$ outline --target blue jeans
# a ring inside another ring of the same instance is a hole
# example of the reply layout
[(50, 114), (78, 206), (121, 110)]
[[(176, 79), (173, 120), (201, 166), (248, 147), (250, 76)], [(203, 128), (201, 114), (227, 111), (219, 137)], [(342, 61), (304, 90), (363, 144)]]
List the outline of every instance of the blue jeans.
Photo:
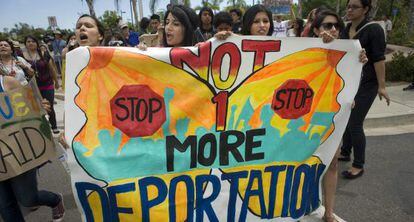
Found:
[(38, 191), (37, 184), (37, 180), (36, 176), (37, 168), (35, 168), (15, 177), (4, 181), (0, 181), (0, 213), (2, 218), (4, 222), (20, 222), (25, 220), (20, 209), (18, 203), (26, 207), (30, 207), (46, 205), (52, 208), (58, 205), (60, 200), (60, 196), (52, 192), (44, 191)]

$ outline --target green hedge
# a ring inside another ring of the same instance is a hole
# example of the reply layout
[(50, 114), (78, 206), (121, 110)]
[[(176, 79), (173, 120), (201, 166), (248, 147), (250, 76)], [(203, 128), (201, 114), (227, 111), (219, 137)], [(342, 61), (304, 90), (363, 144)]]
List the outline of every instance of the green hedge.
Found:
[(393, 58), (392, 61), (386, 63), (386, 80), (389, 81), (406, 81), (410, 82), (414, 80), (414, 54), (413, 52), (409, 53), (406, 57), (402, 52), (398, 52), (393, 54)]

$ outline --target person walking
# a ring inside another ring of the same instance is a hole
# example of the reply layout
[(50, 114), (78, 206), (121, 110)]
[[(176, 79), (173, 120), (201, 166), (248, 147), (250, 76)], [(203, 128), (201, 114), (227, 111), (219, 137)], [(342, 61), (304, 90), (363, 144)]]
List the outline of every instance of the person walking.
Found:
[[(22, 213), (20, 209), (19, 203), (25, 207), (32, 207), (47, 206), (52, 208), (52, 222), (59, 222), (63, 220), (65, 212), (62, 195), (46, 191), (39, 191), (37, 185), (37, 176), (36, 178), (37, 167), (21, 174), (6, 180), (0, 181), (0, 215), (4, 222), (23, 222), (25, 221)], [(0, 93), (10, 91), (20, 87), (19, 81), (13, 77), (0, 74)], [(48, 103), (42, 103), (44, 108), (48, 109)], [(3, 48), (4, 41), (0, 41), (0, 49)]]
[(41, 52), (38, 41), (34, 36), (25, 36), (25, 44), (27, 51), (23, 53), (25, 59), (30, 63), (32, 68), (35, 72), (35, 76), (38, 87), (43, 98), (49, 101), (51, 107), (48, 113), (49, 117), (49, 120), (53, 133), (56, 134), (60, 132), (57, 128), (56, 114), (54, 108), (54, 103), (55, 89), (59, 89), (59, 83), (57, 77), (56, 71), (53, 65), (53, 62), (51, 58)]
[(385, 87), (385, 52), (386, 46), (384, 32), (380, 25), (369, 20), (368, 14), (371, 9), (371, 0), (347, 0), (346, 15), (350, 22), (346, 27), (341, 37), (344, 39), (358, 39), (365, 50), (369, 61), (363, 66), (361, 82), (357, 93), (354, 100), (355, 105), (351, 112), (350, 118), (343, 137), (343, 145), (341, 149), (341, 153), (338, 160), (343, 161), (349, 161), (352, 148), (354, 152), (354, 159), (351, 168), (342, 172), (343, 177), (347, 179), (354, 179), (362, 176), (364, 172), (365, 156), (366, 140), (363, 127), (363, 123), (367, 114), (377, 95), (389, 105), (390, 99)]
[(55, 33), (54, 34), (55, 38), (52, 42), (52, 46), (54, 57), (54, 61), (56, 65), (58, 74), (60, 75), (61, 74), (62, 64), (62, 51), (66, 46), (66, 41), (62, 39), (63, 36), (61, 32), (57, 30), (53, 32)]

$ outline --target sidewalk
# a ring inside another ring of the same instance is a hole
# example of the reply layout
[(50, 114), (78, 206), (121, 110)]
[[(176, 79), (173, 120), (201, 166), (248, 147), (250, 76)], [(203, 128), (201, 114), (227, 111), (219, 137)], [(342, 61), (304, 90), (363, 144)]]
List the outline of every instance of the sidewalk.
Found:
[(414, 52), (414, 49), (412, 48), (401, 46), (389, 44), (387, 44), (387, 48), (393, 51), (393, 52), (386, 54), (386, 62), (391, 61), (393, 53), (398, 52), (403, 52), (406, 57), (409, 52)]
[(383, 135), (398, 134), (402, 130), (405, 132), (414, 132), (414, 91), (403, 91), (402, 89), (410, 83), (394, 83), (386, 88), (391, 100), (390, 106), (387, 106), (385, 101), (380, 101), (378, 97), (376, 99), (370, 110), (364, 123), (365, 132), (369, 135)]

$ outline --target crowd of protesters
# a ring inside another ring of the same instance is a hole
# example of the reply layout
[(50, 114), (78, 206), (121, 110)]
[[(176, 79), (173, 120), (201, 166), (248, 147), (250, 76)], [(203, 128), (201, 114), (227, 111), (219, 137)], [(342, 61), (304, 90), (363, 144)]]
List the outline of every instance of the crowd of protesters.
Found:
[[(48, 114), (51, 127), (54, 133), (58, 133), (55, 116), (53, 108), (54, 90), (60, 87), (57, 78), (59, 74), (64, 75), (65, 58), (67, 53), (79, 46), (122, 46), (137, 47), (144, 50), (148, 47), (172, 47), (193, 46), (200, 42), (207, 41), (213, 37), (223, 40), (232, 35), (243, 35), (289, 37), (320, 37), (325, 42), (330, 42), (336, 39), (358, 39), (364, 49), (359, 58), (364, 65), (362, 79), (354, 103), (354, 107), (341, 144), (326, 174), (323, 185), (323, 189), (325, 193), (324, 202), (326, 209), (324, 217), (325, 221), (336, 221), (333, 214), (335, 193), (337, 180), (337, 167), (338, 161), (350, 161), (352, 150), (354, 155), (352, 167), (341, 174), (346, 179), (355, 179), (363, 175), (364, 171), (366, 141), (363, 128), (363, 122), (377, 94), (389, 103), (389, 97), (385, 88), (385, 34), (381, 27), (376, 23), (371, 22), (368, 14), (371, 9), (371, 0), (348, 0), (346, 9), (347, 26), (343, 22), (341, 17), (329, 9), (322, 7), (312, 10), (306, 20), (299, 18), (294, 18), (290, 21), (284, 20), (282, 15), (273, 15), (265, 6), (258, 4), (247, 9), (244, 14), (238, 9), (233, 9), (216, 13), (210, 8), (204, 7), (197, 13), (191, 8), (181, 5), (170, 5), (162, 21), (160, 16), (156, 14), (141, 20), (138, 31), (133, 31), (127, 23), (120, 19), (116, 32), (106, 32), (99, 20), (92, 16), (83, 15), (77, 20), (74, 34), (67, 35), (67, 41), (59, 31), (54, 32), (55, 39), (48, 44), (40, 41), (32, 36), (27, 36), (24, 43), (26, 48), (25, 52), (18, 55), (11, 42), (6, 40), (0, 40), (0, 76), (1, 90), (9, 90), (9, 86), (17, 83), (25, 84), (30, 77), (35, 77), (42, 96), (47, 100), (50, 107)], [(4, 221), (17, 221), (13, 218), (22, 218), (16, 200), (26, 206), (48, 205), (54, 209), (59, 207), (53, 215), (55, 222), (63, 218), (62, 197), (52, 193), (44, 193), (37, 191), (35, 172), (30, 172), (29, 179), (21, 179), (20, 176), (0, 182), (0, 212)], [(28, 186), (32, 186), (32, 192), (36, 201), (27, 202), (22, 193)], [(3, 199), (3, 193), (14, 194), (9, 200)], [(391, 32), (391, 27), (386, 30)]]

